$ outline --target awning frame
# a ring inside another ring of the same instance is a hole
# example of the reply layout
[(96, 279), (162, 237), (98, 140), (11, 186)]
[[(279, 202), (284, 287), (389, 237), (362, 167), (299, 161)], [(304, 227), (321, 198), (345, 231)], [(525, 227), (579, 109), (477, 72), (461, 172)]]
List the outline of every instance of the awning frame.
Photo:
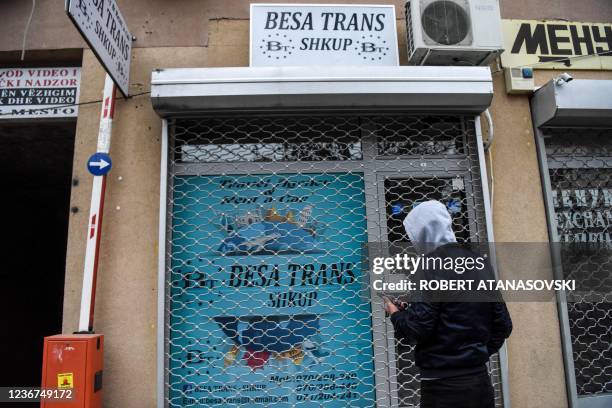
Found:
[(312, 67), (248, 67), (214, 68), (160, 69), (152, 72), (151, 98), (154, 109), (162, 118), (233, 112), (253, 113), (291, 111), (312, 111), (375, 110), (436, 113), (481, 113), (490, 105), (493, 95), (493, 85), (489, 67), (427, 67), (423, 66), (373, 67), (355, 67), (316, 66)]
[(531, 100), (533, 121), (536, 128), (549, 127), (578, 128), (612, 128), (612, 80), (593, 80), (579, 79), (557, 84), (554, 78), (536, 91)]

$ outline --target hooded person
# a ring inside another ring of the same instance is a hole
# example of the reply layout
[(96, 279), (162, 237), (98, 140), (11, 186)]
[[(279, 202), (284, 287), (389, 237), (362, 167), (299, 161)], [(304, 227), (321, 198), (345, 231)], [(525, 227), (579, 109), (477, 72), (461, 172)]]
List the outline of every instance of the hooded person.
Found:
[(456, 238), (452, 228), (452, 219), (444, 204), (438, 201), (431, 200), (419, 204), (407, 215), (403, 222), (404, 227), (409, 238), (417, 250), (423, 253), (428, 253), (443, 245), (456, 242)]
[[(385, 308), (394, 326), (396, 336), (415, 343), (415, 364), (420, 369), (421, 383), (421, 408), (445, 407), (462, 408), (493, 408), (495, 399), (494, 392), (486, 365), (492, 355), (498, 351), (512, 331), (512, 322), (504, 302), (475, 302), (463, 297), (456, 301), (449, 299), (433, 302), (426, 297), (410, 303), (402, 311), (390, 300), (385, 298)], [(406, 217), (403, 224), (410, 240), (417, 250), (427, 258), (440, 258), (444, 261), (452, 260), (453, 265), (465, 264), (465, 259), (471, 258), (476, 259), (479, 255), (457, 243), (452, 227), (452, 219), (444, 204), (437, 201), (427, 201), (416, 206)], [(434, 269), (416, 271), (422, 276), (438, 277), (463, 275), (464, 271), (442, 271)], [(492, 275), (489, 264), (483, 262), (485, 273)], [(432, 262), (438, 266), (443, 263)]]

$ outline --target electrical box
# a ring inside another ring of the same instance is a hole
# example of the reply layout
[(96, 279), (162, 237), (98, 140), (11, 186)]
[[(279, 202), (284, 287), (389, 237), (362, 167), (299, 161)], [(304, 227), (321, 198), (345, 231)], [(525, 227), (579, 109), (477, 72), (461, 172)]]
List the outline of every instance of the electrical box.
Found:
[(48, 388), (72, 390), (72, 400), (41, 402), (41, 408), (102, 408), (103, 345), (103, 334), (74, 334), (72, 335), (55, 335), (44, 338), (42, 388)]
[(505, 68), (504, 71), (507, 93), (512, 94), (529, 94), (534, 92), (535, 86), (533, 70), (531, 67), (518, 67), (514, 68)]

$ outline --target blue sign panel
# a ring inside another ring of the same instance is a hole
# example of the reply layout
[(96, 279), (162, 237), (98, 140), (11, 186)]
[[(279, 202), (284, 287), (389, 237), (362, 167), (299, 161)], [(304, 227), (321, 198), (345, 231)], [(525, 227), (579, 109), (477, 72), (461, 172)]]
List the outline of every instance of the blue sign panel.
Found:
[(112, 161), (109, 155), (105, 153), (98, 152), (92, 155), (87, 162), (87, 166), (90, 173), (96, 176), (100, 176), (105, 175), (111, 170), (112, 166)]
[(170, 406), (238, 406), (371, 407), (375, 401), (370, 299), (362, 268), (362, 249), (367, 242), (364, 185), (362, 175), (348, 173), (215, 176), (183, 176), (174, 178), (174, 192), (169, 347)]

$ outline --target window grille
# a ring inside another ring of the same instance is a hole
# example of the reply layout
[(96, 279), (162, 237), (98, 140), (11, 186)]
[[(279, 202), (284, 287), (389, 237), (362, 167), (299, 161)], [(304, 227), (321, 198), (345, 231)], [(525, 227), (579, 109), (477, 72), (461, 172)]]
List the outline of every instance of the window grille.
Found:
[(544, 129), (545, 144), (551, 189), (551, 199), (556, 217), (555, 224), (557, 239), (562, 243), (560, 247), (561, 265), (565, 279), (578, 279), (578, 286), (588, 289), (571, 293), (567, 303), (569, 331), (577, 397), (585, 397), (612, 393), (612, 352), (610, 340), (612, 336), (612, 263), (610, 256), (612, 240), (612, 147), (609, 142), (610, 129)]
[[(333, 115), (295, 115), (177, 118), (169, 121), (166, 320), (165, 399), (169, 407), (230, 406), (325, 406), (334, 407), (419, 406), (419, 376), (413, 360), (414, 345), (394, 339), (392, 326), (382, 311), (380, 301), (368, 287), (368, 270), (363, 264), (364, 247), (370, 242), (406, 242), (401, 221), (407, 212), (421, 201), (436, 199), (445, 203), (452, 215), (458, 241), (487, 242), (474, 119), (455, 115)], [(489, 363), (496, 394), (496, 406), (503, 406), (499, 362), (496, 354)]]

